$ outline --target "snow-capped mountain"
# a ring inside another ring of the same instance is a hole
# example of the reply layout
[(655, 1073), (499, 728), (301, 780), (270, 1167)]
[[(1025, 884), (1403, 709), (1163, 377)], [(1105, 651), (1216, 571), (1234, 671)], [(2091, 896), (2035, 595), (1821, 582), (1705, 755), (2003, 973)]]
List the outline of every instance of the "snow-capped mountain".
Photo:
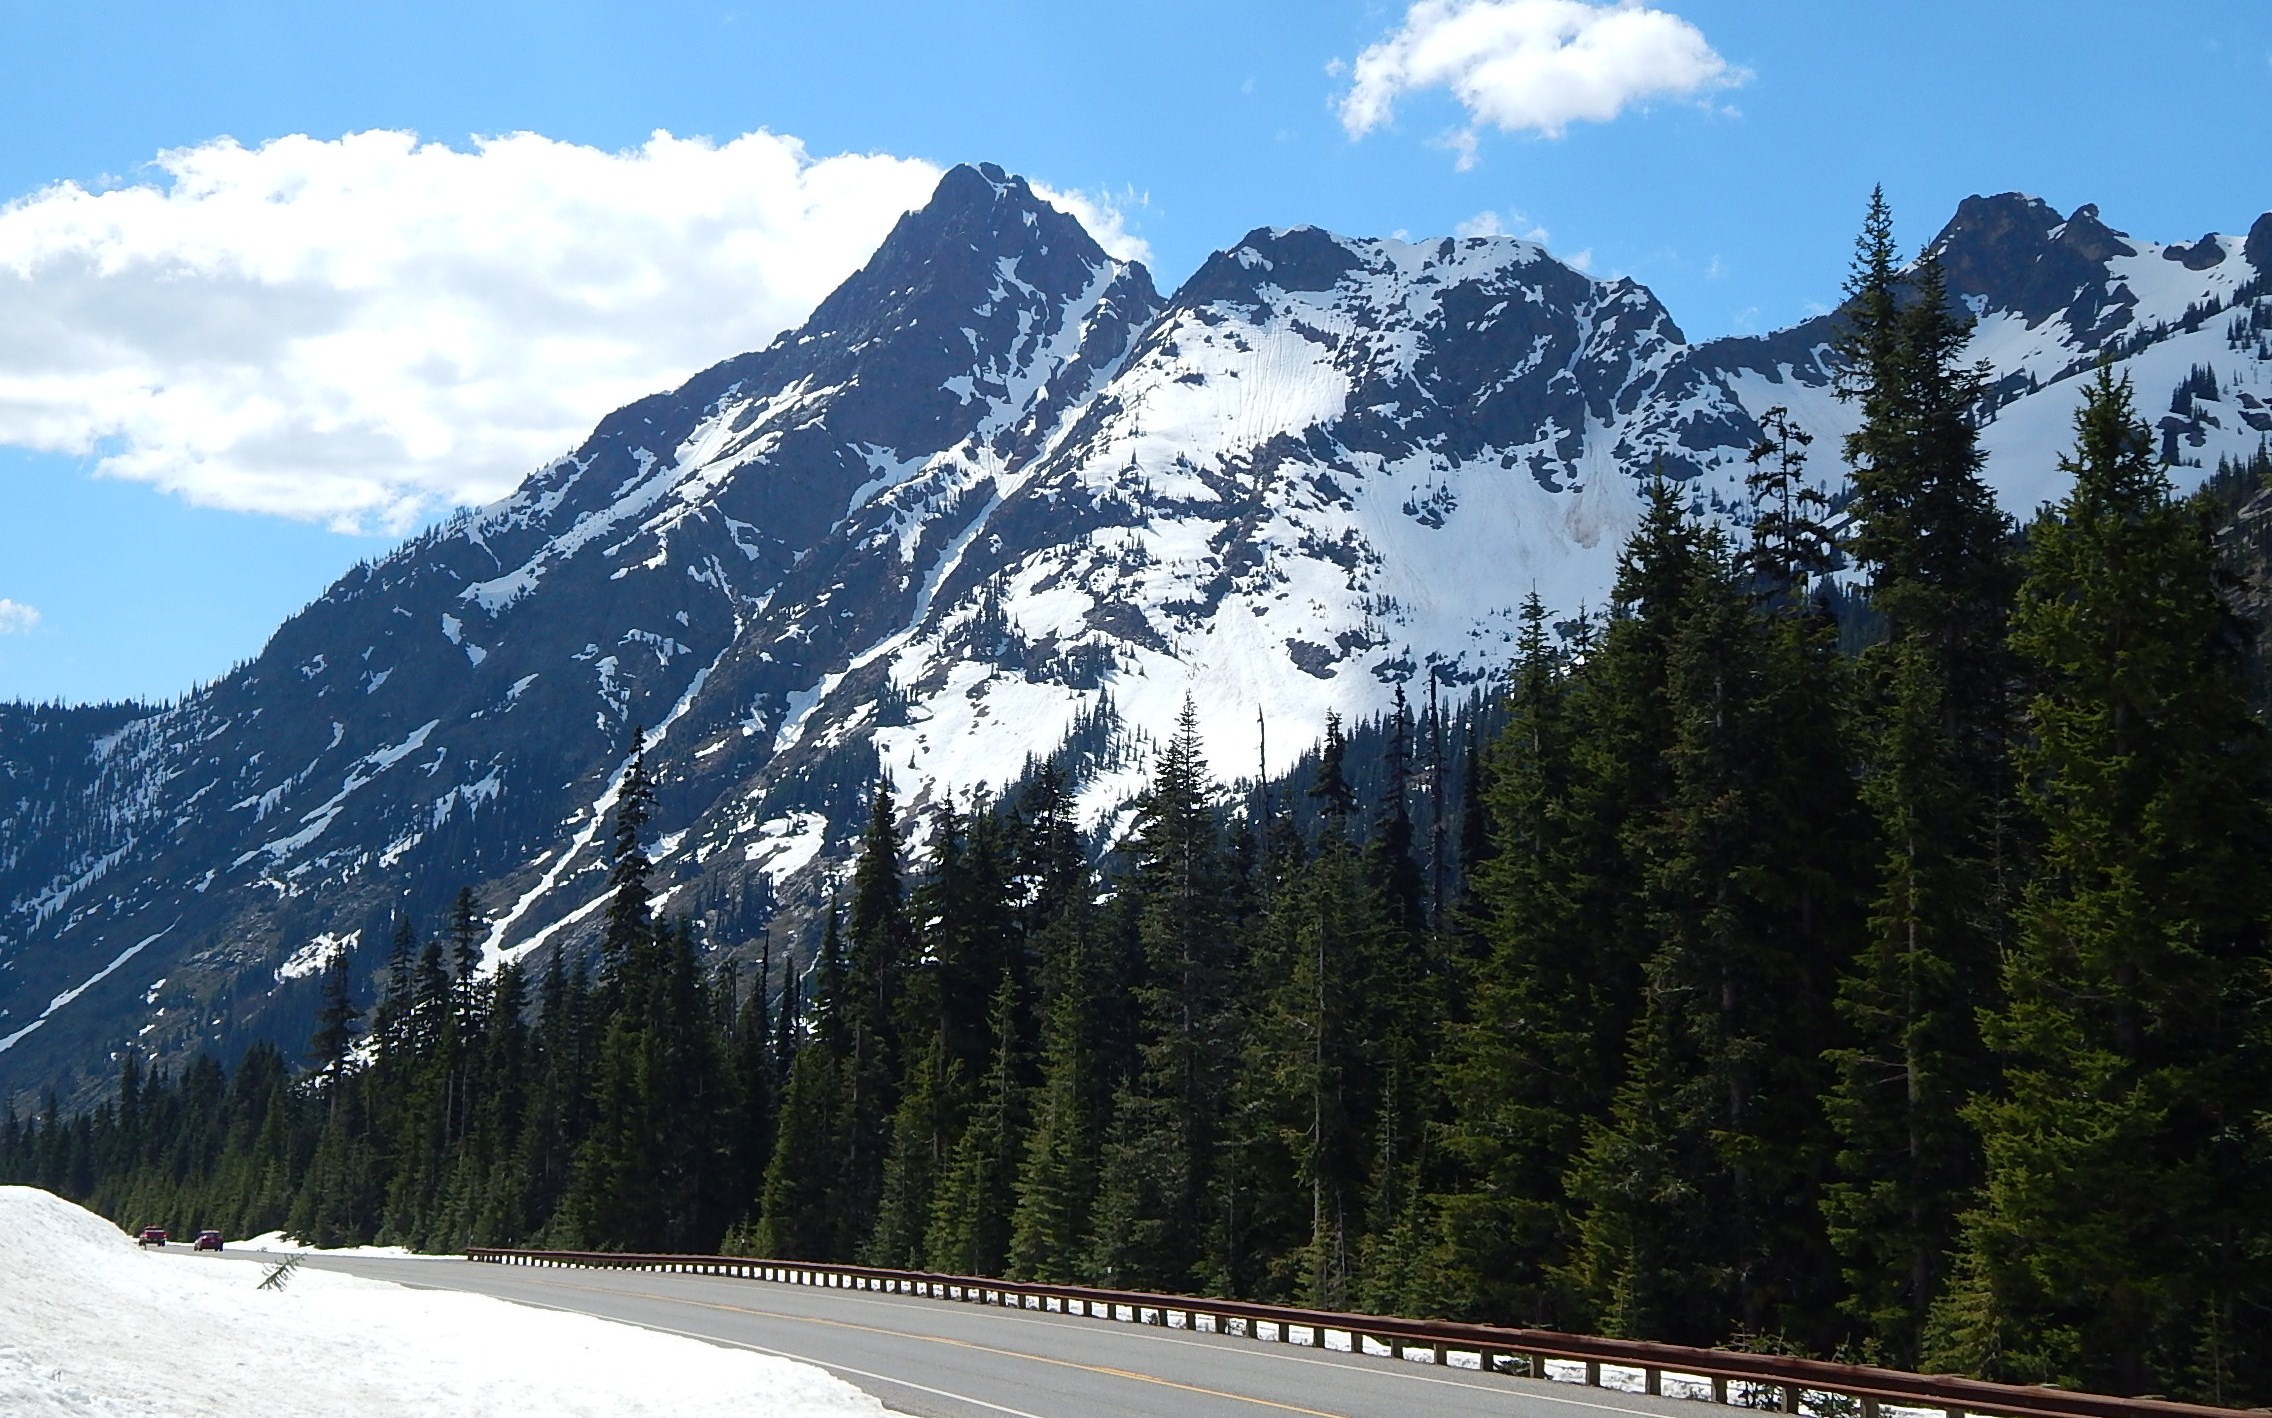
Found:
[[(1251, 773), (1261, 715), (1274, 772), (1314, 738), (1326, 712), (1377, 713), (1398, 685), (1477, 684), (1506, 662), (1515, 606), (1533, 588), (1558, 608), (1600, 601), (1652, 468), (1688, 481), (1702, 506), (1737, 508), (1757, 413), (1781, 403), (1815, 431), (1825, 472), (1852, 415), (1831, 394), (1828, 318), (1765, 337), (1690, 344), (1651, 293), (1631, 280), (1596, 281), (1515, 239), (1353, 240), (1306, 227), (1252, 232), (1162, 301), (1141, 266), (1111, 260), (1077, 224), (995, 167), (960, 167), (799, 330), (619, 412), (504, 503), (464, 516), (351, 574), (282, 628), (257, 660), (164, 711), (0, 709), (0, 1093), (89, 1086), (133, 1040), (163, 1054), (260, 1033), (297, 1043), (324, 954), (346, 942), (368, 975), (398, 905), (426, 919), (463, 883), (492, 907), (491, 959), (578, 938), (600, 902), (606, 820), (633, 726), (646, 729), (662, 783), (657, 854), (671, 909), (700, 912), (727, 947), (756, 932), (776, 894), (810, 892), (880, 769), (913, 801), (1014, 782), (1036, 756), (1077, 749), (1090, 811), (1109, 815), (1144, 774), (1143, 746), (1191, 695), (1216, 763)], [(1998, 389), (1988, 473), (2017, 512), (2053, 494), (2080, 375), (2110, 353), (2134, 376), (2174, 455), (2197, 466), (2252, 449), (2272, 424), (2272, 214), (2242, 237), (2156, 247), (2020, 196), (1969, 199), (1936, 243)]]

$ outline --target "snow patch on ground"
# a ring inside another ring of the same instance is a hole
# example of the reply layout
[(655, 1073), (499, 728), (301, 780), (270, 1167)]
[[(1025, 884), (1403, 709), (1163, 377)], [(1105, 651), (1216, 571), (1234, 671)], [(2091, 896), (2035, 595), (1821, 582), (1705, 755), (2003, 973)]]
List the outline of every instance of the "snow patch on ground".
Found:
[(338, 934), (326, 932), (318, 934), (273, 971), (276, 982), (309, 977), (322, 971), (336, 951), (354, 949), (360, 938), (360, 929)]
[(283, 1231), (273, 1231), (239, 1241), (228, 1241), (229, 1250), (282, 1255), (310, 1254), (389, 1259), (407, 1259), (445, 1261), (456, 1261), (461, 1258), (453, 1254), (432, 1254), (413, 1251), (403, 1247), (370, 1245), (355, 1247), (319, 1248), (289, 1237)]
[(0, 1187), (0, 1410), (14, 1418), (224, 1418), (253, 1409), (282, 1418), (404, 1418), (441, 1413), (489, 1418), (535, 1414), (598, 1418), (824, 1418), (885, 1413), (877, 1401), (812, 1366), (586, 1317), (516, 1305), (482, 1296), (419, 1289), (304, 1269), (279, 1290), (259, 1290), (264, 1267), (214, 1257), (144, 1253), (106, 1221), (43, 1191)]
[(824, 846), (827, 821), (821, 813), (805, 811), (766, 821), (759, 827), (757, 838), (749, 843), (745, 850), (747, 862), (758, 864), (776, 886), (808, 865), (816, 858)]

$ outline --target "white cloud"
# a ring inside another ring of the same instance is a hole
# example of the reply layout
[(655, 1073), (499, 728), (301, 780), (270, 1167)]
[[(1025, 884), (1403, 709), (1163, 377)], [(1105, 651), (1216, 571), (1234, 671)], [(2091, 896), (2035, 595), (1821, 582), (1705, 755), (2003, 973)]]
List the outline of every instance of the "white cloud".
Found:
[(37, 627), (41, 618), (40, 612), (33, 606), (0, 597), (0, 635), (27, 633)]
[(1058, 189), (1029, 178), (1029, 184), (1036, 195), (1076, 219), (1107, 253), (1119, 260), (1149, 263), (1152, 258), (1149, 243), (1127, 230), (1128, 209), (1149, 210), (1149, 195), (1127, 187), (1121, 194), (1093, 193), (1078, 189)]
[(1468, 113), (1470, 126), (1445, 137), (1463, 169), (1473, 164), (1478, 131), (1484, 127), (1559, 137), (1572, 121), (1611, 121), (1630, 104), (1651, 98), (1693, 96), (1740, 83), (1749, 76), (1716, 53), (1695, 26), (1668, 12), (1625, 0), (1620, 3), (1586, 3), (1582, 0), (1414, 0), (1397, 32), (1364, 50), (1353, 65), (1351, 88), (1338, 104), (1342, 124), (1355, 139), (1388, 122), (1399, 97), (1429, 88), (1448, 88)]
[[(198, 503), (397, 530), (438, 506), (493, 499), (585, 433), (600, 414), (770, 338), (799, 319), (863, 261), (901, 213), (927, 200), (940, 170), (925, 162), (872, 154), (812, 159), (796, 140), (759, 131), (722, 144), (659, 133), (638, 149), (612, 153), (525, 133), (476, 141), (468, 152), (379, 130), (327, 141), (291, 136), (248, 149), (227, 138), (161, 154), (151, 180), (100, 192), (62, 183), (0, 208), (0, 442), (97, 458), (102, 473), (146, 481)], [(1127, 249), (1117, 206), (1069, 194), (1060, 200)]]
[(1550, 244), (1550, 233), (1541, 225), (1532, 223), (1520, 212), (1512, 212), (1504, 217), (1496, 210), (1485, 210), (1455, 225), (1454, 234), (1459, 237), (1514, 235), (1543, 247)]

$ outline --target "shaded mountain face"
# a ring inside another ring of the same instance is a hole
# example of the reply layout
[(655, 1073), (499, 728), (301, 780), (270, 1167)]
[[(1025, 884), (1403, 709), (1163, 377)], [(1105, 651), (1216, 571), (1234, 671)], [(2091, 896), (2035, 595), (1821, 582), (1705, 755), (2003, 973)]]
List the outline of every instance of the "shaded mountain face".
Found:
[[(305, 1037), (324, 955), (349, 948), (368, 999), (396, 910), (430, 923), (461, 884), (490, 905), (490, 961), (587, 942), (602, 895), (606, 822), (636, 727), (662, 783), (655, 848), (667, 909), (696, 914), (720, 949), (745, 945), (778, 906), (811, 905), (880, 772), (914, 803), (1013, 783), (1039, 755), (1067, 754), (1094, 820), (1108, 820), (1146, 772), (1146, 747), (1190, 696), (1221, 772), (1267, 767), (1282, 770), (1333, 710), (1358, 719), (1435, 681), (1473, 686), (1504, 666), (1519, 602), (1533, 589), (1558, 610), (1601, 603), (1653, 468), (1740, 523), (1744, 458), (1767, 406), (1783, 404), (1818, 435), (1817, 466), (1832, 476), (1851, 412), (1834, 398), (1828, 317), (1768, 336), (1691, 344), (1645, 287), (1592, 279), (1513, 238), (1359, 241), (1304, 227), (1257, 231), (1211, 259), (1171, 298), (1000, 169), (960, 167), (799, 330), (609, 416), (573, 455), (535, 473), (517, 493), (355, 571), (282, 628), (257, 660), (168, 710), (0, 708), (0, 1097), (97, 1089), (130, 1044), (159, 1055)], [(2206, 466), (2272, 432), (2272, 214), (2248, 234), (2161, 247), (2010, 194), (1968, 200), (1934, 244), (1996, 382), (1988, 473), (2015, 512), (2054, 494), (2080, 375), (2111, 354), (2133, 375), (2174, 459)]]

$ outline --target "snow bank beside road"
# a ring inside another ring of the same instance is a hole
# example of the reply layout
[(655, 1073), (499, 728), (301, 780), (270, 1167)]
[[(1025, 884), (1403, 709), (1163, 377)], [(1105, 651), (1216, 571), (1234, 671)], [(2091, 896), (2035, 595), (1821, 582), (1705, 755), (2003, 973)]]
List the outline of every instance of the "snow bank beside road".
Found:
[(283, 1231), (273, 1231), (239, 1240), (231, 1239), (226, 1242), (228, 1250), (283, 1255), (299, 1253), (392, 1259), (412, 1259), (450, 1261), (463, 1259), (456, 1255), (415, 1252), (403, 1247), (369, 1245), (353, 1247), (321, 1248), (290, 1238)]
[(217, 1418), (254, 1411), (286, 1418), (403, 1418), (444, 1413), (479, 1418), (566, 1415), (577, 1418), (851, 1418), (885, 1413), (878, 1401), (811, 1366), (580, 1316), (533, 1309), (479, 1296), (418, 1290), (303, 1268), (282, 1291), (258, 1290), (264, 1267), (214, 1258), (144, 1254), (109, 1222), (40, 1190), (0, 1186), (0, 1412), (15, 1418)]

